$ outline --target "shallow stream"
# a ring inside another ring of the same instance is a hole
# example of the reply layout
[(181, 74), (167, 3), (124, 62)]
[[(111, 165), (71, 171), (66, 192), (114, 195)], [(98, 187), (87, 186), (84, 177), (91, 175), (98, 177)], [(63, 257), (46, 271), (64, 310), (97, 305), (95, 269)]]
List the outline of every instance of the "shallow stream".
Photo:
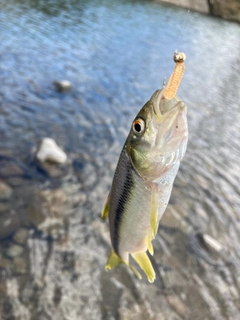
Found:
[[(240, 317), (240, 126), (240, 25), (150, 1), (114, 1), (0, 0), (0, 176), (1, 180), (0, 213), (0, 319), (38, 320), (117, 319), (154, 319), (235, 320)], [(100, 220), (101, 207), (109, 190), (120, 151), (135, 115), (156, 89), (160, 88), (164, 77), (169, 78), (174, 66), (172, 56), (175, 49), (187, 53), (186, 72), (178, 94), (188, 104), (189, 140), (187, 152), (175, 182), (169, 205), (163, 218), (154, 245), (155, 254), (152, 260), (157, 276), (155, 284), (149, 284), (145, 278), (140, 282), (123, 265), (109, 273), (103, 269), (110, 250), (108, 226)], [(68, 155), (67, 165), (40, 164), (33, 159), (34, 150), (42, 137), (53, 137)], [(72, 90), (64, 94), (56, 92), (53, 81), (67, 79), (72, 83)]]

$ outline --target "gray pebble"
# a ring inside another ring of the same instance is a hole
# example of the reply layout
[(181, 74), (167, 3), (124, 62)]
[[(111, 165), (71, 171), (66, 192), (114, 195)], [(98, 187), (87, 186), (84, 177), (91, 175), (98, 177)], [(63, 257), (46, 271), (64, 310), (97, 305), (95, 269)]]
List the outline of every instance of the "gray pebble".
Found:
[(62, 80), (58, 81), (55, 81), (54, 83), (55, 87), (58, 92), (64, 93), (68, 91), (72, 88), (71, 82), (67, 80)]
[(19, 228), (21, 220), (20, 222), (20, 220), (19, 213), (14, 210), (9, 210), (11, 211), (1, 212), (0, 217), (0, 239), (3, 239), (9, 236), (10, 236)]
[(5, 200), (9, 199), (12, 195), (12, 190), (10, 186), (9, 186), (5, 183), (4, 182), (0, 182), (0, 200)]
[(19, 274), (26, 274), (27, 272), (27, 265), (25, 259), (22, 257), (16, 257), (14, 260), (14, 271)]
[(11, 270), (12, 268), (12, 264), (11, 260), (10, 260), (6, 258), (0, 257), (0, 268), (2, 268), (6, 270)]
[(28, 236), (28, 230), (24, 228), (20, 228), (22, 229), (17, 230), (13, 237), (13, 240), (17, 243), (21, 244), (25, 244)]
[(19, 245), (15, 244), (11, 244), (5, 251), (5, 255), (10, 258), (12, 258), (20, 256), (23, 252), (23, 247)]

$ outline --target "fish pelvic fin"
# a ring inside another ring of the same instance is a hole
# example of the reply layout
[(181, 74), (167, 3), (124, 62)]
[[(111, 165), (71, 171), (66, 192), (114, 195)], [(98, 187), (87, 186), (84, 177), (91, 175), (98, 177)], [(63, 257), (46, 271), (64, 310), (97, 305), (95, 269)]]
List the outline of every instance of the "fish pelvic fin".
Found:
[(158, 227), (158, 192), (157, 187), (153, 186), (152, 191), (151, 197), (150, 214), (150, 222), (152, 238), (154, 239), (156, 235)]
[(109, 203), (110, 193), (109, 193), (104, 203), (101, 215), (102, 220), (104, 220), (108, 217), (109, 213)]
[(146, 242), (149, 253), (153, 256), (154, 252), (152, 244), (152, 235), (148, 235), (145, 239), (145, 243)]
[(112, 249), (112, 252), (111, 252), (105, 267), (105, 270), (108, 271), (120, 264), (122, 263), (128, 266), (132, 271), (138, 279), (142, 279), (142, 277), (140, 273), (132, 266), (127, 262), (123, 261)]
[(155, 272), (149, 259), (146, 252), (140, 252), (138, 253), (133, 253), (131, 254), (133, 258), (139, 265), (142, 270), (143, 270), (147, 277), (149, 282), (152, 283), (153, 283), (156, 277)]

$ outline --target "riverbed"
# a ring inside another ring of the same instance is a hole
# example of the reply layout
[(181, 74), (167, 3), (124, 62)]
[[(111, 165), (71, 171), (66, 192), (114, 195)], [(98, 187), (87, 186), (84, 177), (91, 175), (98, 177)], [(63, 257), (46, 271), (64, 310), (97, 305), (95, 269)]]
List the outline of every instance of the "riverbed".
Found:
[[(0, 318), (24, 320), (127, 319), (162, 319), (171, 320), (188, 319), (201, 320), (238, 319), (240, 310), (240, 164), (239, 160), (240, 122), (239, 108), (240, 100), (240, 25), (170, 6), (147, 1), (70, 1), (42, 0), (28, 1), (0, 0), (0, 124)], [(136, 114), (156, 89), (162, 88), (163, 78), (168, 79), (174, 67), (172, 56), (176, 49), (186, 53), (186, 71), (178, 93), (188, 106), (189, 140), (187, 152), (175, 181), (170, 202), (161, 222), (157, 236), (153, 243), (155, 253), (151, 260), (156, 273), (156, 281), (150, 285), (144, 277), (141, 282), (123, 265), (110, 272), (105, 272), (104, 267), (111, 248), (107, 222), (101, 222), (101, 208), (110, 188), (115, 167), (123, 144)], [(52, 137), (68, 154), (68, 162), (62, 165), (46, 164), (35, 161), (34, 153), (39, 142), (43, 137)], [(53, 83), (58, 80), (70, 80), (73, 89), (65, 93), (57, 92)]]

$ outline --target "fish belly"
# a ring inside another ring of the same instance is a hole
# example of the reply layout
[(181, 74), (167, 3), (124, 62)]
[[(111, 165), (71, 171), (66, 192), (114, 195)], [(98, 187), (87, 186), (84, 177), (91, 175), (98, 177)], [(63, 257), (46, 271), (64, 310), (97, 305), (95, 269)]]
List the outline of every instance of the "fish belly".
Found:
[(158, 178), (155, 182), (157, 184), (158, 188), (158, 225), (162, 217), (167, 207), (170, 198), (173, 185), (175, 179), (180, 165), (180, 161), (177, 161), (173, 167), (162, 176)]

